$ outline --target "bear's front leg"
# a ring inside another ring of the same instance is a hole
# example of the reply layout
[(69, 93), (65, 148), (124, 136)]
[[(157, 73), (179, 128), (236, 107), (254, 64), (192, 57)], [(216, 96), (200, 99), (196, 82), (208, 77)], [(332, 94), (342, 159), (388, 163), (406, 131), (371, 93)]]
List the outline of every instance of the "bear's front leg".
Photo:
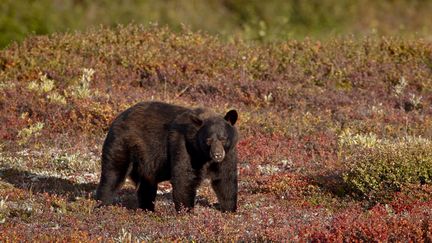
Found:
[(235, 212), (237, 208), (237, 178), (233, 176), (229, 177), (224, 177), (220, 179), (214, 180), (211, 182), (213, 189), (215, 192), (217, 196), (220, 206), (220, 208), (222, 212)]
[(189, 210), (194, 207), (195, 199), (196, 195), (196, 191), (199, 184), (199, 181), (193, 173), (184, 171), (179, 172), (178, 170), (177, 175), (173, 175), (171, 182), (173, 188), (172, 193), (176, 211), (180, 211), (183, 209)]
[(182, 134), (178, 133), (172, 133), (170, 137), (170, 144), (169, 148), (171, 172), (171, 179), (173, 199), (175, 205), (175, 209), (179, 211), (183, 209), (189, 210), (194, 207), (195, 200), (197, 187), (198, 187), (200, 182), (201, 178), (192, 167), (191, 158), (186, 148), (185, 138)]
[(237, 208), (238, 179), (237, 178), (237, 162), (235, 154), (231, 154), (226, 157), (226, 160), (221, 162), (218, 167), (217, 172), (218, 175), (211, 179), (211, 183), (212, 187), (215, 192), (219, 202), (221, 211), (226, 212), (235, 212)]

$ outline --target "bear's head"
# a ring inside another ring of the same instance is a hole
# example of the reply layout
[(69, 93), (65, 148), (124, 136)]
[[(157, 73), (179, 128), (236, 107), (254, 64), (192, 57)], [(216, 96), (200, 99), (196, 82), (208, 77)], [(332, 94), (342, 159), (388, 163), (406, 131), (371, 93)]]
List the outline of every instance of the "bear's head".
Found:
[(228, 152), (234, 148), (237, 142), (238, 138), (238, 134), (237, 130), (234, 126), (237, 120), (238, 115), (236, 110), (229, 110), (224, 117), (218, 116), (211, 116), (204, 119), (197, 116), (192, 116), (191, 119), (199, 128), (196, 134), (197, 143), (200, 150), (210, 157), (210, 159), (216, 162), (222, 162)]

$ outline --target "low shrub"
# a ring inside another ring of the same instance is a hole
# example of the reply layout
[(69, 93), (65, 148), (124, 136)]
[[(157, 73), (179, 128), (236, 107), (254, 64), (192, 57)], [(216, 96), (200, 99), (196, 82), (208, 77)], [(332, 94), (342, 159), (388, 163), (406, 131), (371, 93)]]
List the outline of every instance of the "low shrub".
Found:
[(413, 184), (432, 184), (432, 141), (419, 137), (406, 137), (398, 140), (380, 139), (373, 134), (365, 135), (354, 135), (349, 132), (344, 132), (340, 137), (341, 153), (347, 169), (343, 176), (344, 180), (353, 191), (371, 200), (375, 200), (379, 201), (387, 199), (395, 192), (400, 190), (404, 185)]

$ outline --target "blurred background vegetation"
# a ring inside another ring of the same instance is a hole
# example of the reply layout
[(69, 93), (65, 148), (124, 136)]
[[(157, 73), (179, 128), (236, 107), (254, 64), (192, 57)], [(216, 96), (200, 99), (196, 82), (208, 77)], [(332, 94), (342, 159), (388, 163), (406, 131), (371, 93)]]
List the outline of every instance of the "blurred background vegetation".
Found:
[(36, 35), (78, 30), (83, 30), (89, 27), (100, 25), (110, 26), (132, 22), (146, 25), (152, 23), (169, 26), (175, 30), (180, 30), (183, 24), (194, 30), (199, 30), (218, 35), (228, 40), (238, 37), (247, 40), (270, 41), (308, 37), (324, 39), (331, 36), (351, 34), (366, 35), (374, 34), (385, 35), (419, 36), (431, 38), (432, 34), (431, 21), (432, 1), (428, 0), (276, 0), (263, 1), (259, 0), (0, 0), (0, 48), (5, 46), (14, 41), (19, 41), (30, 35)]

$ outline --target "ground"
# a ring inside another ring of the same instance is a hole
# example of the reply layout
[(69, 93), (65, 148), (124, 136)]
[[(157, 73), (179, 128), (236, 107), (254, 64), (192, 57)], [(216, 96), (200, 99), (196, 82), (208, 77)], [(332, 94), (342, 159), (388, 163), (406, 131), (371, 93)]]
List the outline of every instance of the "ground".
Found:
[[(203, 34), (186, 31), (176, 34), (161, 27), (145, 28), (133, 25), (111, 29), (101, 28), (82, 33), (35, 37), (0, 51), (0, 203), (0, 239), (13, 241), (26, 240), (63, 240), (67, 241), (208, 240), (340, 241), (344, 240), (381, 241), (432, 241), (431, 161), (432, 109), (432, 45), (427, 40), (370, 37), (362, 39), (338, 38), (322, 42), (308, 40), (261, 44), (236, 41), (228, 43)], [(208, 106), (221, 114), (234, 107), (239, 113), (238, 127), (242, 137), (238, 145), (239, 161), (239, 200), (237, 213), (221, 213), (214, 204), (218, 201), (206, 181), (198, 192), (197, 205), (193, 212), (176, 214), (171, 198), (170, 183), (164, 183), (159, 186), (155, 213), (137, 210), (133, 186), (127, 182), (119, 194), (117, 206), (95, 208), (94, 192), (99, 179), (101, 146), (110, 122), (123, 109), (142, 100), (158, 100), (188, 106)]]

